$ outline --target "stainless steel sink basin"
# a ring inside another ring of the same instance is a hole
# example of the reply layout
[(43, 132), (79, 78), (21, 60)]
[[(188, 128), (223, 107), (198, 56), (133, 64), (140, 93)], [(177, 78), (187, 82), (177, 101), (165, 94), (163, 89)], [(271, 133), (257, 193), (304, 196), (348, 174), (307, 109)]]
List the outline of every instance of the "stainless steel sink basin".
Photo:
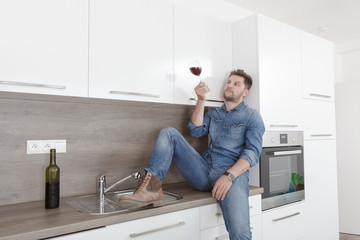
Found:
[(95, 194), (77, 197), (72, 198), (66, 201), (67, 204), (78, 211), (85, 213), (93, 214), (97, 215), (102, 214), (108, 214), (129, 211), (133, 211), (161, 206), (181, 200), (182, 196), (164, 191), (164, 199), (153, 203), (147, 204), (137, 204), (139, 205), (130, 204), (128, 207), (120, 206), (117, 204), (119, 197), (125, 194), (132, 194), (135, 190), (126, 190), (124, 191), (110, 192), (105, 195), (104, 201), (100, 201), (99, 196)]

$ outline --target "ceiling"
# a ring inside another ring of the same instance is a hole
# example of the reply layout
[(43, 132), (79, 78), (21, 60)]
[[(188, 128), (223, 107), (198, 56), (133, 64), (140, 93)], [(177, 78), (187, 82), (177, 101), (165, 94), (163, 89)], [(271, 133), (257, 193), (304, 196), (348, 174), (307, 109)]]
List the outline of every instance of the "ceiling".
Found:
[[(226, 1), (247, 9), (253, 12), (259, 13), (286, 23), (329, 40), (336, 44), (339, 44), (360, 39), (360, 0), (224, 0)], [(327, 27), (327, 31), (318, 31), (322, 27)]]

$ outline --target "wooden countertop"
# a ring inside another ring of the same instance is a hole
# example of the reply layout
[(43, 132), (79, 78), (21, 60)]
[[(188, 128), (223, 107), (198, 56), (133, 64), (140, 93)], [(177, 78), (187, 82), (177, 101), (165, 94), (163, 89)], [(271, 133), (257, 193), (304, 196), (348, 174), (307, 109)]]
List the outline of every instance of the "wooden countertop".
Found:
[[(11, 239), (35, 239), (46, 238), (65, 234), (114, 224), (141, 218), (153, 216), (201, 206), (218, 202), (212, 197), (210, 192), (202, 192), (194, 190), (191, 186), (184, 182), (183, 183), (167, 184), (163, 186), (163, 190), (184, 196), (182, 200), (171, 204), (156, 208), (149, 209), (130, 212), (126, 212), (103, 215), (92, 215), (78, 212), (65, 203), (68, 198), (62, 198), (60, 202), (60, 207), (56, 209), (45, 209), (44, 205), (44, 201), (37, 201), (10, 205), (0, 206), (0, 240)], [(250, 196), (263, 193), (263, 188), (255, 187), (250, 186)]]

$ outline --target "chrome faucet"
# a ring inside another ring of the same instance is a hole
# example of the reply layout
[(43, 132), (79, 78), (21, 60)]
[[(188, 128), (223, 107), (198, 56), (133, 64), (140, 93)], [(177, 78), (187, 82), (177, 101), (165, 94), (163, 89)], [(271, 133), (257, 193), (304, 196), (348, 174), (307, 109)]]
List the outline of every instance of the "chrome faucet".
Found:
[(124, 178), (117, 181), (110, 186), (108, 187), (106, 187), (106, 177), (107, 175), (111, 175), (111, 173), (107, 173), (100, 176), (99, 179), (98, 185), (99, 193), (99, 198), (100, 202), (103, 202), (105, 197), (105, 193), (109, 191), (119, 184), (126, 180), (130, 178), (133, 178), (134, 180), (138, 180), (141, 176), (140, 172), (133, 172), (132, 174)]

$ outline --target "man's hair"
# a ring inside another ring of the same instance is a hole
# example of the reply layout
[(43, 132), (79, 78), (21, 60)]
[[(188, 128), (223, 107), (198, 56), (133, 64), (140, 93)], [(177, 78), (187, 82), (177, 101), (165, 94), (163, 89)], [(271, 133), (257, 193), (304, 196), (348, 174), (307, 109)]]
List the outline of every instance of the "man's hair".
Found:
[(230, 75), (229, 76), (229, 77), (233, 75), (239, 76), (244, 78), (244, 83), (246, 88), (250, 90), (250, 89), (252, 85), (252, 81), (253, 83), (251, 76), (247, 74), (244, 70), (240, 69), (238, 69), (231, 71)]

